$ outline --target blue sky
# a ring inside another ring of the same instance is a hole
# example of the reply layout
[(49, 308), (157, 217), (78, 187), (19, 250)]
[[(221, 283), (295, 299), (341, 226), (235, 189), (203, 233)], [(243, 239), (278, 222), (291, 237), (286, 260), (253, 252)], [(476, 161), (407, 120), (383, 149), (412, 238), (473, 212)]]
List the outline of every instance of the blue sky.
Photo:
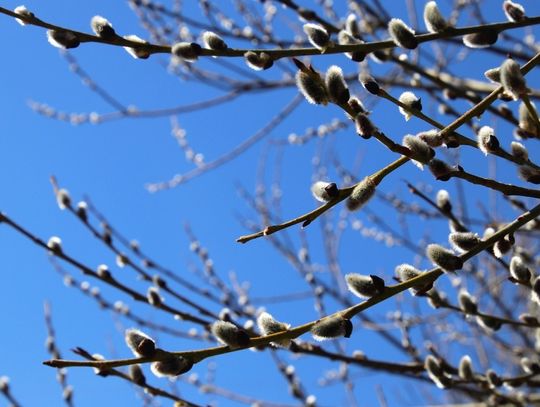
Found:
[[(47, 43), (43, 28), (22, 27), (6, 16), (0, 16), (4, 59), (0, 81), (1, 210), (45, 240), (54, 234), (62, 238), (65, 250), (92, 268), (104, 262), (134, 287), (146, 287), (125, 270), (116, 269), (113, 256), (97, 243), (70, 214), (58, 210), (48, 177), (54, 174), (76, 202), (87, 195), (121, 233), (140, 242), (144, 251), (190, 280), (200, 281), (190, 270), (197, 260), (189, 250), (189, 241), (183, 229), (187, 222), (209, 252), (221, 277), (227, 280), (230, 272), (235, 272), (240, 281), (249, 281), (253, 298), (306, 291), (307, 287), (297, 272), (262, 239), (240, 246), (234, 239), (245, 232), (236, 215), (252, 213), (236, 191), (239, 184), (251, 192), (256, 184), (260, 160), (269, 149), (269, 140), (285, 140), (290, 133), (302, 134), (305, 129), (344, 115), (334, 107), (313, 106), (303, 102), (296, 112), (269, 136), (232, 162), (174, 190), (151, 194), (144, 187), (147, 183), (165, 180), (192, 168), (172, 135), (169, 118), (128, 119), (100, 124), (75, 126), (38, 115), (27, 106), (30, 99), (67, 112), (108, 112), (112, 109), (86, 87), (70, 71), (65, 59)], [(46, 333), (43, 318), (43, 301), (50, 301), (60, 349), (66, 358), (74, 357), (69, 350), (77, 346), (112, 357), (129, 357), (121, 332), (131, 324), (99, 310), (95, 303), (74, 289), (66, 288), (49, 263), (47, 254), (13, 231), (0, 225), (0, 250), (2, 254), (0, 320), (4, 332), (0, 337), (0, 375), (10, 376), (14, 395), (25, 405), (62, 405), (61, 396), (53, 369), (40, 365), (48, 356), (44, 347)], [(165, 55), (136, 61), (120, 48), (89, 43), (71, 52), (90, 75), (125, 104), (150, 109), (181, 105), (217, 95), (206, 86), (186, 83), (167, 73)], [(233, 103), (177, 117), (192, 146), (211, 161), (252, 135), (288, 103), (296, 93), (296, 88), (259, 95), (244, 96)], [(316, 141), (302, 147), (286, 147), (281, 158), (283, 217), (293, 217), (315, 207), (308, 189), (313, 179), (312, 157), (317, 151), (334, 152), (347, 167), (357, 169), (359, 176), (373, 172), (395, 157), (373, 141), (359, 140), (349, 128), (328, 141)], [(276, 402), (292, 402), (282, 377), (278, 375), (267, 353), (240, 352), (212, 360), (217, 366), (216, 384)], [(27, 1), (25, 5), (43, 20), (88, 32), (90, 18), (98, 13), (110, 19), (119, 32), (147, 37), (126, 2), (56, 1)], [(340, 254), (344, 272), (376, 273), (390, 277), (395, 264), (415, 261), (415, 255), (403, 248), (388, 248), (347, 228)], [(118, 380), (97, 378), (89, 369), (69, 369), (68, 382), (74, 385), (76, 406), (131, 405), (139, 402), (132, 387)], [(355, 392), (362, 405), (374, 405), (376, 384), (382, 384), (390, 400), (405, 405), (419, 400), (396, 381), (371, 372), (355, 369), (353, 375), (358, 375)], [(324, 370), (338, 366), (302, 358), (294, 364), (305, 374), (308, 392), (316, 394), (324, 405), (348, 404), (339, 385), (321, 388), (316, 383)], [(427, 128), (414, 118), (406, 124), (397, 110), (383, 102), (376, 105), (372, 117), (394, 140)], [(402, 179), (454, 191), (455, 185), (436, 185), (431, 175), (409, 164), (385, 181), (384, 190), (413, 201)], [(317, 318), (311, 300), (266, 306), (277, 318), (298, 324)], [(481, 80), (483, 71), (500, 64), (501, 60), (475, 50), (454, 72)], [(346, 349), (360, 349), (378, 359), (403, 357), (390, 349), (379, 353), (376, 334), (358, 329)], [(410, 224), (417, 242), (429, 232), (439, 242), (446, 242), (445, 221)], [(312, 249), (313, 260), (326, 268), (319, 221), (303, 231)], [(159, 344), (169, 350), (197, 349), (204, 344), (159, 336)], [(338, 60), (344, 70), (354, 71), (352, 61), (323, 56), (313, 62), (322, 71)], [(484, 2), (488, 21), (504, 21), (498, 1)], [(397, 217), (376, 199), (368, 208), (395, 225)], [(271, 147), (265, 178), (271, 183), (280, 152)], [(181, 394), (196, 402), (211, 401), (180, 381)], [(147, 308), (138, 306), (140, 314), (164, 323), (179, 324)], [(102, 286), (107, 299), (130, 302), (128, 298)], [(385, 315), (392, 307), (382, 304), (368, 314), (376, 319)], [(540, 14), (540, 5), (531, 0), (522, 2), (532, 16)], [(509, 145), (511, 128), (500, 126), (502, 142)], [(515, 179), (513, 172), (505, 173), (505, 163), (497, 167), (501, 179)], [(467, 167), (488, 174), (487, 160)], [(479, 196), (471, 195), (471, 207), (490, 196), (483, 191)], [(203, 378), (208, 368), (204, 362), (193, 370)], [(352, 216), (370, 226), (365, 212)], [(399, 16), (406, 17), (405, 2), (399, 2)], [(298, 246), (298, 227), (289, 232)], [(13, 8), (20, 4), (7, 0), (2, 7)], [(425, 105), (426, 114), (435, 113), (436, 106)], [(357, 86), (354, 91), (365, 99), (366, 93)], [(77, 270), (70, 270), (77, 279), (84, 279)], [(477, 157), (469, 152), (463, 158)], [(277, 75), (272, 70), (262, 75)]]

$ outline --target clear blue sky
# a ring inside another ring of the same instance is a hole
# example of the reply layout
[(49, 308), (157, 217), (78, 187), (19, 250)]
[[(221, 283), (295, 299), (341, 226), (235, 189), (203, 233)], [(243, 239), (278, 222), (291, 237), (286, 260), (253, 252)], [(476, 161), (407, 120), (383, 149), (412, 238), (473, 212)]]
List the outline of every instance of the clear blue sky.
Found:
[[(233, 270), (241, 281), (249, 281), (254, 298), (305, 291), (306, 285), (295, 270), (262, 239), (242, 246), (234, 239), (245, 232), (235, 215), (252, 213), (235, 189), (239, 183), (251, 192), (256, 181), (259, 160), (268, 148), (268, 140), (284, 140), (289, 135), (343, 116), (336, 108), (304, 104), (269, 137), (232, 162), (174, 190), (151, 194), (143, 187), (147, 183), (168, 179), (191, 168), (170, 132), (169, 119), (128, 119), (101, 124), (75, 126), (38, 115), (28, 107), (28, 100), (40, 101), (65, 112), (110, 112), (111, 108), (79, 82), (58, 50), (48, 45), (43, 28), (22, 27), (6, 16), (0, 16), (3, 50), (2, 74), (0, 78), (0, 182), (2, 189), (0, 209), (45, 240), (55, 234), (62, 238), (65, 250), (92, 268), (105, 262), (129, 284), (145, 289), (128, 271), (116, 269), (113, 256), (99, 245), (71, 216), (58, 210), (48, 177), (54, 174), (76, 202), (86, 194), (124, 235), (139, 240), (144, 251), (192, 281), (198, 281), (189, 268), (198, 261), (190, 252), (183, 225), (187, 222), (212, 255), (217, 271), (225, 280)], [(10, 376), (14, 395), (26, 406), (63, 405), (54, 370), (41, 364), (48, 356), (44, 347), (46, 333), (43, 317), (43, 301), (50, 301), (60, 349), (67, 359), (75, 356), (68, 350), (77, 346), (112, 357), (129, 357), (129, 352), (123, 343), (122, 331), (131, 324), (99, 310), (95, 302), (81, 295), (78, 290), (66, 288), (49, 263), (47, 254), (19, 235), (0, 225), (1, 270), (0, 321), (0, 375)], [(188, 84), (165, 72), (166, 56), (134, 61), (122, 48), (88, 44), (71, 51), (86, 71), (124, 104), (146, 109), (176, 106), (211, 97), (217, 93), (207, 87)], [(177, 118), (195, 149), (211, 161), (254, 133), (290, 101), (297, 91), (290, 90), (243, 97), (233, 103)], [(394, 158), (373, 140), (363, 142), (349, 129), (339, 133), (331, 142), (313, 142), (303, 147), (288, 147), (284, 152), (281, 171), (283, 216), (289, 218), (311, 209), (315, 204), (309, 193), (313, 167), (311, 157), (321, 148), (334, 152), (351, 169), (360, 157), (359, 176), (371, 173)], [(217, 367), (216, 384), (276, 402), (293, 402), (267, 353), (245, 352), (213, 359)], [(110, 18), (118, 32), (148, 37), (125, 2), (57, 1), (28, 1), (24, 4), (43, 20), (89, 32), (89, 19), (97, 14)], [(415, 261), (415, 255), (403, 248), (390, 249), (349, 229), (340, 252), (344, 272), (376, 273), (390, 279), (396, 264)], [(90, 369), (69, 369), (68, 382), (74, 385), (76, 406), (112, 406), (141, 404), (131, 386), (114, 378), (103, 379), (94, 375)], [(355, 392), (362, 405), (376, 404), (375, 386), (382, 383), (386, 394), (393, 403), (412, 404), (418, 395), (379, 374), (352, 368), (352, 374), (357, 377)], [(314, 362), (305, 358), (293, 363), (305, 374), (307, 392), (318, 395), (322, 405), (347, 405), (346, 398), (338, 385), (320, 389), (317, 382), (324, 369), (338, 366)], [(397, 110), (381, 102), (374, 107), (373, 120), (395, 139), (428, 128), (414, 118), (406, 124)], [(402, 180), (408, 179), (454, 190), (454, 185), (435, 184), (429, 172), (421, 173), (410, 164), (384, 182), (384, 190), (412, 200)], [(378, 345), (379, 338), (359, 326), (347, 346), (348, 352), (358, 348), (374, 358), (387, 359), (404, 357)], [(266, 306), (278, 318), (297, 324), (317, 318), (311, 300)], [(478, 50), (467, 57), (467, 63), (456, 65), (454, 72), (482, 80), (482, 71), (500, 64), (501, 58), (483, 58)], [(321, 247), (319, 221), (304, 230), (313, 251), (313, 260), (324, 267), (326, 259)], [(417, 242), (428, 232), (439, 242), (446, 242), (445, 221), (411, 228)], [(159, 336), (159, 344), (169, 350), (197, 349), (205, 344)], [(484, 12), (489, 21), (504, 21), (499, 1), (486, 1)], [(321, 71), (338, 60), (344, 70), (354, 71), (350, 60), (321, 57), (313, 61)], [(186, 398), (200, 403), (211, 400), (180, 380), (179, 387)], [(376, 199), (369, 208), (395, 225), (397, 217)], [(145, 307), (137, 307), (141, 314), (158, 321), (186, 327)], [(103, 291), (108, 299), (130, 302), (128, 298), (104, 286)], [(522, 1), (531, 16), (540, 14), (538, 1)], [(384, 316), (391, 308), (382, 304), (368, 314), (375, 318)], [(276, 152), (273, 148), (266, 180), (272, 180)], [(501, 141), (508, 146), (511, 129), (501, 126)], [(405, 1), (398, 1), (394, 11), (406, 19)], [(208, 371), (206, 362), (192, 370), (202, 376)], [(487, 160), (473, 167), (487, 175)], [(364, 212), (351, 217), (371, 225)], [(6, 0), (2, 6), (13, 9), (20, 3)], [(289, 233), (298, 246), (298, 228)], [(428, 114), (435, 112), (436, 106), (424, 105)], [(357, 86), (355, 92), (365, 99), (366, 93)], [(80, 280), (84, 279), (77, 270), (70, 270)], [(523, 35), (524, 30), (515, 30), (512, 35)], [(150, 379), (165, 386), (165, 380)], [(484, 192), (476, 200), (489, 197)]]

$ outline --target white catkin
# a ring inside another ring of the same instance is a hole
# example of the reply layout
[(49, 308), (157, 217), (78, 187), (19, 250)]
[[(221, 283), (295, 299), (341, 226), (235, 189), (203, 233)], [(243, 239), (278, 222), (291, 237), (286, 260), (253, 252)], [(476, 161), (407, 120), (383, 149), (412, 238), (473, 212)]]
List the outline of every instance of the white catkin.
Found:
[(352, 211), (360, 209), (363, 206), (373, 197), (376, 189), (377, 184), (373, 181), (371, 177), (366, 177), (354, 188), (349, 197), (347, 201), (347, 208)]

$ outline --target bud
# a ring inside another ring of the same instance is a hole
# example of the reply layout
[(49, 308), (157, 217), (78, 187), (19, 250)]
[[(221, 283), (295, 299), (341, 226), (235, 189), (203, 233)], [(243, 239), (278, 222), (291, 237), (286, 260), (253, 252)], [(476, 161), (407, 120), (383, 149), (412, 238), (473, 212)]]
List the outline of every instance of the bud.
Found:
[(312, 23), (308, 23), (303, 25), (303, 30), (306, 34), (310, 43), (315, 47), (323, 51), (330, 45), (330, 37), (328, 33), (322, 26)]
[(328, 105), (328, 96), (325, 85), (318, 73), (314, 72), (306, 72), (302, 70), (299, 70), (296, 75), (296, 84), (301, 93), (302, 93), (308, 102), (312, 104), (317, 104)]
[(97, 267), (97, 275), (103, 280), (108, 280), (112, 279), (112, 276), (110, 271), (107, 265), (103, 264), (102, 264)]
[(500, 387), (503, 383), (500, 377), (496, 374), (494, 370), (490, 369), (486, 372), (486, 378), (488, 382), (489, 387), (492, 389), (497, 388), (495, 387)]
[(454, 232), (449, 235), (449, 241), (455, 250), (462, 253), (469, 251), (482, 241), (478, 235), (478, 234), (470, 232)]
[(146, 384), (146, 379), (140, 365), (136, 364), (134, 365), (130, 365), (129, 370), (129, 376), (132, 382), (140, 386), (145, 386)]
[(257, 53), (252, 51), (247, 51), (244, 55), (245, 60), (247, 65), (252, 69), (258, 71), (264, 70), (268, 69), (273, 66), (273, 62), (272, 58), (268, 53), (264, 52)]
[(161, 288), (165, 288), (167, 287), (167, 283), (166, 282), (159, 274), (156, 274), (152, 276), (152, 282), (156, 287)]
[(518, 167), (519, 176), (526, 181), (535, 184), (540, 184), (540, 171), (535, 168), (530, 166), (531, 165), (522, 165)]
[(248, 345), (250, 340), (249, 335), (245, 331), (240, 329), (233, 324), (229, 322), (223, 321), (217, 321), (212, 324), (211, 331), (214, 336), (215, 336), (217, 340), (223, 344), (228, 346), (232, 349), (244, 347)]
[(396, 18), (392, 18), (388, 24), (388, 32), (395, 44), (403, 48), (410, 49), (414, 49), (418, 46), (418, 42), (415, 36), (415, 32), (409, 27), (400, 19)]
[(432, 308), (437, 309), (442, 306), (446, 304), (447, 304), (447, 298), (445, 294), (440, 292), (433, 288), (426, 293), (428, 298), (428, 303)]
[[(352, 35), (348, 32), (343, 30), (338, 33), (338, 43), (341, 45), (348, 45), (363, 44), (364, 41), (357, 39)], [(344, 53), (348, 58), (356, 62), (361, 62), (365, 59), (366, 53), (362, 51), (353, 51), (355, 52), (350, 52)]]
[(428, 31), (432, 33), (442, 32), (448, 29), (449, 25), (445, 19), (442, 15), (435, 1), (429, 1), (425, 6), (423, 15), (425, 24)]
[(56, 197), (57, 203), (59, 207), (61, 210), (65, 210), (67, 208), (71, 207), (71, 199), (69, 193), (66, 189), (59, 189), (56, 193)]
[(452, 210), (452, 205), (450, 200), (450, 196), (447, 190), (442, 189), (437, 192), (436, 199), (436, 201), (437, 207), (441, 209), (444, 213), (450, 213)]
[(502, 324), (501, 321), (498, 320), (494, 318), (486, 316), (477, 316), (476, 319), (477, 324), (486, 329), (491, 331), (495, 331), (499, 330)]
[(9, 392), (9, 377), (5, 376), (0, 376), (0, 392), (6, 393)]
[(540, 372), (540, 364), (536, 361), (531, 360), (530, 358), (524, 357), (520, 359), (520, 364), (523, 370), (526, 374), (539, 374)]
[(508, 20), (512, 22), (517, 22), (522, 21), (526, 19), (525, 10), (521, 4), (513, 2), (509, 0), (505, 0), (503, 3), (503, 10)]
[(477, 144), (479, 148), (486, 156), (490, 153), (494, 153), (500, 148), (500, 144), (497, 138), (495, 137), (493, 128), (488, 126), (484, 126), (480, 128), (477, 134)]
[(406, 109), (400, 106), (398, 111), (404, 116), (407, 122), (412, 116), (409, 110), (415, 110), (420, 112), (422, 109), (421, 99), (419, 99), (413, 92), (407, 91), (401, 94), (398, 100), (408, 108)]
[(423, 132), (417, 133), (417, 137), (419, 138), (431, 147), (434, 148), (442, 146), (443, 142), (443, 138), (440, 136), (440, 132), (436, 129), (432, 129), (432, 130), (425, 131)]
[(131, 328), (125, 331), (125, 341), (127, 345), (137, 357), (152, 357), (154, 354), (156, 349), (154, 340), (140, 330)]
[(410, 158), (412, 158), (414, 164), (419, 168), (423, 170), (423, 165), (428, 163), (434, 157), (435, 153), (433, 149), (426, 143), (418, 137), (411, 135), (406, 135), (403, 139), (403, 145), (411, 151), (412, 155)]
[[(534, 136), (539, 137), (538, 128), (539, 124), (531, 114), (525, 103), (521, 102), (519, 108), (519, 128), (530, 134), (533, 138)], [(536, 108), (533, 102), (530, 102), (534, 109)]]
[(498, 33), (496, 30), (489, 29), (476, 33), (469, 34), (462, 37), (462, 40), (465, 45), (470, 48), (486, 48), (496, 43), (498, 38)]
[(534, 280), (532, 284), (531, 295), (531, 300), (537, 304), (538, 305), (540, 305), (540, 276), (537, 276)]
[(374, 78), (370, 76), (363, 73), (362, 72), (359, 76), (359, 80), (364, 88), (370, 93), (374, 95), (379, 95), (380, 91), (381, 90), (379, 85)]
[(453, 170), (448, 164), (441, 160), (434, 158), (429, 163), (429, 168), (434, 177), (438, 180), (443, 181), (449, 181), (450, 177)]
[(523, 161), (528, 161), (529, 159), (528, 152), (525, 146), (519, 142), (513, 141), (511, 144), (511, 150), (512, 154), (514, 157)]
[[(17, 14), (27, 19), (34, 19), (35, 17), (34, 13), (30, 12), (24, 5), (22, 5), (17, 7), (12, 11)], [(22, 19), (16, 18), (16, 20), (19, 24), (23, 26), (27, 25), (26, 21)]]
[(501, 239), (497, 241), (493, 247), (493, 251), (495, 256), (498, 258), (502, 258), (505, 254), (509, 252), (513, 245), (513, 238), (510, 237), (510, 235), (506, 235)]
[(123, 37), (125, 39), (129, 41), (136, 42), (141, 44), (141, 47), (124, 47), (124, 48), (133, 58), (138, 59), (145, 59), (149, 58), (151, 52), (147, 50), (142, 47), (143, 44), (147, 44), (147, 42), (141, 38), (136, 35), (128, 35)]
[(327, 202), (332, 200), (338, 197), (339, 193), (339, 189), (335, 183), (331, 183), (320, 181), (314, 183), (311, 187), (311, 191), (314, 198), (320, 202)]
[[(262, 312), (257, 319), (257, 324), (260, 331), (264, 336), (269, 335), (289, 330), (290, 324), (283, 323), (276, 320), (267, 312)], [(288, 347), (290, 344), (290, 339), (284, 339), (277, 342), (272, 342), (274, 345), (279, 346)]]
[[(402, 264), (395, 267), (395, 272), (400, 281), (404, 282), (414, 278), (422, 274), (422, 272), (411, 265), (407, 264)], [(409, 290), (412, 295), (416, 295), (422, 287), (416, 286), (409, 289)]]
[(357, 97), (351, 97), (348, 101), (348, 105), (351, 110), (352, 110), (354, 114), (351, 118), (352, 120), (353, 118), (353, 121), (357, 114), (362, 113), (367, 115), (368, 113), (363, 104)]
[(171, 53), (177, 57), (184, 60), (188, 62), (195, 62), (201, 54), (202, 49), (200, 45), (196, 43), (183, 42), (179, 42), (172, 46)]
[(463, 266), (463, 262), (460, 257), (456, 256), (453, 252), (439, 245), (435, 244), (431, 244), (427, 246), (426, 253), (427, 256), (433, 264), (443, 269), (443, 271), (453, 271), (461, 269)]
[(361, 40), (362, 36), (360, 30), (356, 15), (354, 14), (349, 14), (346, 19), (345, 24), (345, 28), (346, 32), (356, 39)]
[(355, 123), (356, 131), (358, 135), (365, 139), (369, 139), (372, 135), (377, 133), (378, 131), (377, 127), (373, 124), (371, 120), (368, 118), (366, 113), (359, 113), (355, 118)]
[(469, 355), (464, 355), (460, 360), (459, 366), (458, 369), (458, 374), (461, 379), (468, 381), (472, 381), (474, 378), (474, 374), (472, 365), (472, 361)]
[[(115, 260), (116, 261), (116, 265), (120, 268), (122, 268), (129, 264), (129, 260), (127, 256), (122, 253), (118, 253)], [(110, 231), (107, 229), (104, 230), (104, 235), (103, 239), (106, 243), (109, 242), (108, 244), (110, 244), (111, 239), (110, 235)]]
[(499, 84), (501, 80), (500, 73), (500, 68), (493, 68), (484, 72), (484, 76), (493, 83), (495, 83)]
[(351, 321), (342, 317), (338, 315), (324, 318), (315, 323), (311, 328), (311, 332), (314, 338), (319, 341), (341, 337), (349, 338), (351, 335), (353, 327)]
[(47, 34), (48, 42), (55, 47), (63, 49), (69, 49), (78, 47), (80, 45), (80, 41), (78, 37), (74, 32), (66, 30), (47, 30)]
[(500, 68), (500, 76), (501, 82), (506, 92), (512, 95), (514, 100), (518, 100), (521, 96), (526, 95), (530, 91), (527, 87), (525, 79), (521, 71), (520, 67), (518, 63), (512, 59), (508, 58), (503, 63)]
[(353, 273), (351, 273), (344, 276), (347, 284), (348, 289), (355, 295), (360, 298), (370, 298), (379, 294), (383, 293), (385, 289), (385, 285), (384, 280), (379, 277), (372, 275), (364, 275)]
[(451, 383), (451, 379), (447, 376), (445, 374), (438, 360), (432, 355), (427, 355), (424, 362), (424, 367), (430, 379), (435, 383), (437, 387), (442, 389), (448, 387)]
[(334, 103), (343, 105), (347, 103), (350, 97), (350, 93), (344, 78), (343, 73), (341, 68), (335, 65), (333, 65), (327, 70), (325, 79), (326, 87), (330, 101)]
[(59, 254), (63, 251), (61, 245), (62, 243), (60, 238), (56, 236), (52, 236), (49, 240), (48, 239), (47, 246), (52, 254)]
[(375, 192), (377, 184), (373, 181), (371, 177), (367, 176), (355, 186), (350, 195), (346, 203), (347, 208), (352, 211), (360, 209), (363, 206), (372, 198)]
[(533, 326), (537, 326), (540, 325), (540, 323), (536, 317), (532, 315), (527, 313), (524, 313), (519, 315), (519, 319), (520, 321)]
[(228, 47), (224, 40), (217, 34), (213, 32), (209, 31), (207, 31), (203, 33), (202, 38), (203, 42), (207, 48), (214, 50), (217, 50), (222, 51), (227, 49)]
[(530, 282), (531, 276), (531, 272), (529, 268), (525, 264), (520, 256), (513, 256), (510, 262), (509, 269), (511, 277), (520, 283), (527, 284), (527, 286)]
[(82, 221), (86, 223), (88, 219), (87, 210), (88, 206), (86, 202), (82, 201), (80, 201), (77, 205), (76, 213), (77, 215)]
[(154, 287), (149, 287), (147, 291), (147, 300), (150, 305), (154, 306), (159, 308), (163, 303), (164, 301), (159, 292), (158, 288)]
[(458, 295), (458, 302), (461, 309), (464, 313), (469, 314), (475, 314), (478, 312), (477, 303), (476, 299), (467, 291), (461, 288)]
[(111, 24), (108, 20), (100, 16), (96, 15), (91, 20), (91, 27), (93, 31), (98, 37), (106, 39), (110, 39), (116, 37), (116, 33)]
[(151, 370), (154, 375), (158, 377), (177, 376), (187, 372), (193, 367), (193, 362), (186, 358), (179, 356), (170, 355), (166, 359), (152, 363), (151, 366)]

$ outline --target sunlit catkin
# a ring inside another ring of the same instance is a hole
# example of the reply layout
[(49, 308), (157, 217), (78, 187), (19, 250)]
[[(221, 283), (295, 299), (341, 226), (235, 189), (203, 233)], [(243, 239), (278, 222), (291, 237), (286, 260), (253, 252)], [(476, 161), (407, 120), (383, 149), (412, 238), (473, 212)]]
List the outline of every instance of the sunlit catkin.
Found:
[(340, 316), (337, 315), (324, 318), (320, 320), (312, 326), (311, 333), (315, 339), (320, 341), (324, 340), (333, 339), (340, 337), (350, 338), (353, 327), (351, 321)]
[(392, 18), (388, 24), (388, 32), (394, 43), (400, 47), (408, 49), (414, 49), (418, 46), (418, 42), (415, 36), (415, 32), (409, 27), (400, 19), (396, 18)]
[(374, 196), (376, 189), (377, 185), (370, 176), (366, 177), (355, 186), (351, 194), (347, 200), (346, 205), (349, 210), (354, 211), (359, 209), (363, 206)]
[(432, 33), (442, 32), (448, 29), (449, 25), (448, 23), (441, 13), (435, 1), (430, 1), (425, 4), (424, 10), (424, 15), (423, 13), (424, 22), (428, 31)]

